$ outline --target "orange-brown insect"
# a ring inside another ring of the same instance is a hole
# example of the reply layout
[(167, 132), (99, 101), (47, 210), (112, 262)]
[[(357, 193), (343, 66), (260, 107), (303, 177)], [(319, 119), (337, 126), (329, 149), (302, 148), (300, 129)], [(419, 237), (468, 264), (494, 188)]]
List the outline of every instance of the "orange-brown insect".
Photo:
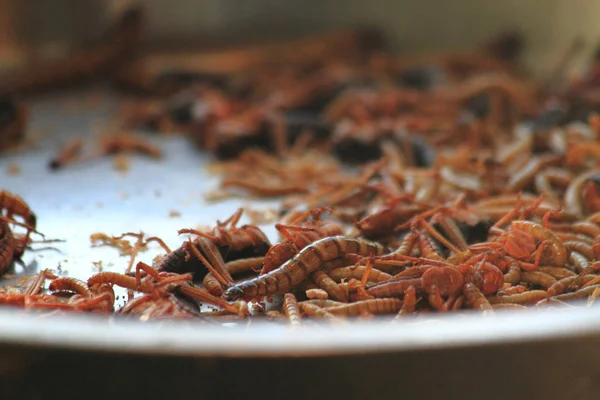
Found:
[[(26, 233), (24, 237), (14, 238), (15, 244), (13, 255), (15, 257), (20, 257), (23, 253), (26, 247), (29, 242), (30, 234), (35, 231), (37, 218), (36, 216), (24, 200), (17, 195), (4, 190), (0, 190), (0, 216), (5, 222), (22, 226), (26, 228)], [(19, 217), (22, 221), (15, 220), (15, 217)]]
[[(155, 295), (174, 285), (179, 285), (183, 282), (191, 280), (192, 274), (176, 274), (161, 272), (157, 272), (156, 270), (140, 261), (136, 267), (136, 276), (133, 277), (113, 272), (102, 272), (94, 275), (88, 279), (87, 284), (90, 288), (95, 287), (100, 284), (107, 284), (116, 285), (133, 291), (137, 291), (145, 293), (150, 293)], [(148, 275), (142, 278), (142, 271)]]
[[(266, 254), (263, 268), (260, 274), (263, 275), (277, 268), (290, 259), (302, 249), (314, 242), (325, 237), (341, 235), (343, 231), (342, 227), (336, 223), (324, 223), (320, 221), (320, 215), (324, 212), (330, 210), (327, 208), (314, 209), (302, 214), (288, 224), (276, 224), (275, 227), (285, 239), (283, 242), (273, 245)], [(313, 220), (302, 225), (296, 225), (311, 215)]]
[(36, 294), (40, 293), (46, 280), (49, 279), (54, 279), (59, 278), (52, 271), (48, 269), (44, 269), (37, 274), (27, 280), (22, 289), (22, 293), (30, 295)]
[(424, 209), (420, 206), (412, 204), (399, 204), (405, 197), (400, 197), (381, 209), (364, 218), (357, 223), (357, 227), (365, 237), (372, 239), (390, 235), (394, 233), (394, 229), (399, 225), (404, 223)]
[(225, 291), (224, 295), (227, 300), (234, 300), (238, 298), (253, 299), (274, 294), (284, 293), (304, 280), (314, 271), (328, 261), (343, 257), (347, 254), (352, 253), (364, 256), (377, 256), (383, 253), (383, 247), (376, 243), (350, 237), (340, 236), (335, 236), (322, 239), (313, 243), (302, 250), (293, 258), (277, 269), (269, 273), (233, 286)]
[(31, 295), (19, 293), (11, 293), (7, 294), (0, 294), (0, 304), (20, 307), (24, 308), (43, 309), (53, 309), (72, 310), (73, 307), (65, 303), (59, 298), (55, 296), (46, 294), (37, 294)]
[(229, 218), (223, 222), (217, 222), (217, 226), (211, 232), (202, 232), (192, 229), (181, 229), (178, 234), (189, 233), (194, 234), (208, 239), (217, 245), (222, 253), (225, 254), (225, 259), (229, 261), (234, 259), (261, 256), (264, 256), (271, 246), (270, 242), (264, 233), (256, 225), (245, 225), (238, 228), (237, 224), (242, 216), (244, 209), (240, 208)]
[(140, 296), (130, 301), (117, 311), (118, 314), (138, 316), (143, 322), (150, 319), (179, 318), (200, 318), (199, 309), (193, 308), (189, 305), (185, 304), (174, 295), (170, 294), (163, 297), (156, 299), (149, 295)]
[[(490, 247), (502, 247), (508, 255), (519, 261), (521, 268), (527, 270), (536, 270), (541, 262), (551, 265), (558, 266), (564, 266), (568, 254), (562, 242), (546, 227), (530, 221), (519, 220), (511, 222), (511, 225), (508, 230), (504, 231), (500, 227), (516, 216), (522, 205), (522, 201), (520, 198), (515, 208), (495, 224), (489, 231), (493, 233), (499, 233), (500, 235), (495, 243), (481, 243), (470, 247), (474, 250), (490, 248)], [(524, 213), (531, 213), (533, 209), (537, 208), (544, 197), (540, 197), (537, 202), (527, 208)], [(534, 260), (533, 264), (529, 263)]]
[(15, 241), (11, 230), (8, 224), (4, 221), (0, 220), (0, 276), (8, 269), (12, 262), (15, 256)]

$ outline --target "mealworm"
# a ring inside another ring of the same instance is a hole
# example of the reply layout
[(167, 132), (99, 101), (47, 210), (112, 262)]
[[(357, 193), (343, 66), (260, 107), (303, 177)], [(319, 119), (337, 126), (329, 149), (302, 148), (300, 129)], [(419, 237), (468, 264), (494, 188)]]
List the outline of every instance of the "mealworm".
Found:
[(550, 297), (549, 293), (545, 291), (541, 290), (532, 290), (525, 292), (511, 295), (503, 296), (491, 296), (487, 298), (490, 304), (507, 303), (522, 304), (526, 304), (535, 303), (546, 298)]
[(569, 255), (569, 261), (574, 265), (576, 273), (580, 273), (587, 268), (589, 264), (589, 260), (585, 256), (580, 253), (576, 251), (571, 251)]
[(491, 305), (494, 310), (502, 309), (506, 309), (513, 310), (518, 309), (520, 310), (527, 309), (527, 307), (520, 304), (512, 303), (496, 303)]
[(309, 289), (305, 291), (306, 296), (308, 299), (327, 300), (329, 297), (328, 293), (322, 289)]
[(314, 299), (312, 300), (308, 300), (304, 301), (301, 303), (312, 304), (317, 306), (321, 308), (327, 308), (341, 306), (347, 303), (338, 302), (333, 300), (323, 299)]
[(477, 287), (472, 283), (466, 283), (463, 288), (463, 293), (467, 301), (471, 304), (472, 308), (481, 310), (486, 311), (491, 311), (492, 307), (489, 301)]
[(564, 294), (560, 294), (552, 297), (554, 299), (565, 301), (584, 298), (593, 293), (595, 289), (599, 288), (600, 284), (594, 285), (586, 287), (574, 292)]
[(348, 299), (342, 288), (340, 288), (336, 282), (329, 277), (325, 272), (321, 270), (317, 270), (310, 275), (315, 284), (321, 289), (325, 291), (332, 300), (338, 301), (346, 303)]
[(418, 289), (422, 288), (422, 281), (419, 277), (418, 279), (405, 279), (393, 280), (385, 282), (369, 287), (366, 291), (368, 295), (378, 298), (397, 297), (405, 294), (406, 290), (410, 287), (413, 287)]
[(301, 325), (301, 318), (300, 314), (299, 307), (296, 297), (291, 293), (286, 293), (284, 297), (283, 309), (285, 314), (289, 321), (290, 325), (296, 327)]
[(558, 281), (550, 275), (540, 271), (535, 271), (533, 272), (521, 272), (521, 281), (523, 281), (531, 284), (540, 286), (547, 290), (549, 288)]
[(417, 303), (416, 290), (415, 288), (411, 286), (406, 290), (402, 305), (396, 316), (393, 320), (397, 320), (404, 316), (412, 315), (415, 311), (416, 303)]
[(66, 277), (58, 278), (52, 281), (49, 286), (49, 290), (54, 291), (67, 291), (76, 293), (87, 297), (91, 297), (92, 293), (88, 287), (85, 282), (74, 278)]
[[(260, 267), (264, 261), (264, 257), (255, 257), (251, 258), (242, 259), (231, 261), (224, 265), (231, 275), (251, 271)], [(212, 272), (208, 272), (202, 282), (203, 287), (212, 294), (216, 296), (221, 296), (223, 293), (223, 288)]]
[(304, 302), (299, 304), (301, 308), (303, 313), (310, 317), (322, 318), (330, 321), (343, 322), (334, 315), (330, 313), (326, 310), (313, 304)]
[(352, 303), (326, 309), (327, 311), (334, 315), (339, 316), (353, 317), (363, 315), (392, 314), (396, 313), (401, 309), (402, 303), (401, 299), (391, 298), (381, 298), (377, 299), (362, 300)]
[(568, 277), (572, 276), (576, 276), (577, 274), (565, 268), (559, 267), (553, 267), (546, 266), (538, 268), (540, 269), (538, 270), (547, 274), (550, 275), (559, 280)]
[(224, 296), (229, 301), (237, 299), (242, 297), (247, 300), (275, 294), (283, 294), (304, 280), (313, 272), (321, 266), (324, 262), (339, 258), (351, 253), (363, 256), (377, 256), (382, 254), (384, 250), (382, 246), (376, 243), (351, 237), (337, 236), (321, 239), (301, 250), (298, 254), (278, 268), (268, 273), (233, 286), (225, 291)]
[[(357, 279), (361, 279), (366, 269), (365, 266), (347, 267), (337, 268), (331, 271), (330, 275), (333, 280), (337, 282), (341, 282), (342, 280)], [(392, 278), (390, 274), (381, 271), (375, 268), (372, 268), (368, 275), (368, 282), (377, 282), (375, 283), (386, 281)]]
[(570, 251), (575, 251), (583, 255), (589, 260), (591, 260), (595, 258), (593, 250), (591, 245), (587, 243), (579, 241), (565, 241), (564, 244), (565, 248)]
[(587, 284), (593, 281), (598, 277), (594, 275), (584, 275), (582, 276), (577, 275), (564, 278), (558, 281), (547, 289), (548, 293), (552, 296), (555, 296), (564, 293), (568, 288), (573, 287), (577, 288), (580, 286), (587, 286)]

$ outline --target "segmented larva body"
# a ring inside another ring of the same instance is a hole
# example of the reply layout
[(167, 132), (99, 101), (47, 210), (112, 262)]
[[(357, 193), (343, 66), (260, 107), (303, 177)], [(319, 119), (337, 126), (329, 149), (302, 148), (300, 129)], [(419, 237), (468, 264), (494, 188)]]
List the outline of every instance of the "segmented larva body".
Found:
[(356, 302), (335, 307), (328, 308), (327, 311), (334, 315), (339, 316), (353, 317), (363, 315), (395, 314), (401, 309), (402, 301), (396, 298), (382, 298), (380, 299), (373, 299), (358, 301)]
[(271, 295), (285, 293), (306, 279), (309, 275), (320, 267), (326, 262), (339, 258), (351, 253), (363, 256), (377, 256), (383, 254), (384, 248), (377, 243), (352, 237), (340, 236), (323, 238), (306, 247), (290, 260), (277, 269), (266, 274), (238, 284), (226, 290), (224, 294), (225, 298), (230, 301), (242, 298), (249, 300)]

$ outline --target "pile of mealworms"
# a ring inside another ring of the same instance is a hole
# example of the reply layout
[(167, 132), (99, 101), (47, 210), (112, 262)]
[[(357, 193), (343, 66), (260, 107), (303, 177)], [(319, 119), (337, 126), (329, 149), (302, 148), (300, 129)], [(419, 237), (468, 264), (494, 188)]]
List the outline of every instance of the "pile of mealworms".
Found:
[[(178, 84), (143, 86), (163, 88), (142, 100), (122, 118), (122, 129), (141, 128), (184, 132), (196, 145), (219, 159), (209, 169), (221, 177), (221, 187), (206, 196), (214, 200), (229, 196), (281, 198), (277, 243), (272, 243), (258, 225), (239, 225), (243, 208), (208, 230), (181, 229), (192, 238), (173, 251), (162, 240), (129, 233), (119, 237), (96, 235), (91, 239), (113, 245), (132, 258), (124, 273), (98, 272), (84, 282), (45, 270), (0, 295), (0, 303), (35, 310), (95, 312), (146, 319), (189, 318), (210, 322), (264, 317), (298, 326), (310, 321), (343, 322), (346, 318), (385, 315), (394, 320), (435, 312), (478, 310), (488, 315), (500, 309), (591, 306), (600, 294), (600, 120), (600, 59), (593, 59), (589, 70), (576, 79), (566, 77), (570, 56), (559, 59), (551, 75), (541, 82), (528, 78), (517, 61), (523, 42), (517, 34), (500, 35), (472, 52), (399, 57), (372, 51), (347, 51), (292, 60), (286, 52), (279, 54), (285, 62), (269, 59), (254, 69), (218, 75), (199, 72), (168, 76)], [(18, 195), (0, 190), (0, 272), (25, 252), (32, 233), (38, 229), (34, 212)], [(116, 136), (98, 152), (102, 155), (134, 150), (160, 157), (160, 150), (145, 146), (142, 139)], [(135, 255), (151, 241), (159, 242), (166, 253), (152, 265), (135, 261)], [(70, 142), (50, 165), (54, 168), (67, 166), (79, 153), (81, 142)], [(128, 290), (127, 304), (115, 310), (114, 285)], [(133, 246), (125, 237), (136, 237)], [(325, 42), (326, 49), (339, 42)]]

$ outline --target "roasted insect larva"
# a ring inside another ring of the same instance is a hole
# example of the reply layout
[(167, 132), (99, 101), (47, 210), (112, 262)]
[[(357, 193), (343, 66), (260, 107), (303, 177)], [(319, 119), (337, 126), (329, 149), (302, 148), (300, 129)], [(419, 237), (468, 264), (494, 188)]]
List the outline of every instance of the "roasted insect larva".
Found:
[(532, 285), (537, 285), (547, 289), (557, 282), (555, 278), (550, 275), (540, 271), (528, 272), (526, 271), (521, 274), (521, 281), (526, 282)]
[(385, 314), (396, 314), (400, 309), (402, 304), (402, 300), (391, 298), (382, 298), (376, 299), (358, 301), (350, 304), (334, 307), (327, 308), (327, 311), (334, 315), (351, 317), (364, 315)]
[(277, 269), (269, 273), (231, 287), (225, 291), (224, 295), (229, 301), (242, 297), (248, 299), (253, 299), (274, 294), (284, 293), (304, 280), (311, 273), (328, 261), (343, 257), (348, 254), (357, 254), (363, 256), (375, 256), (383, 254), (383, 247), (376, 243), (354, 238), (342, 236), (337, 236), (322, 239), (306, 247), (293, 258)]
[(283, 306), (284, 312), (289, 321), (292, 326), (301, 326), (301, 319), (298, 302), (294, 295), (290, 293), (286, 293), (284, 297), (284, 302)]
[(398, 297), (404, 295), (408, 288), (418, 289), (422, 289), (422, 281), (419, 277), (418, 279), (394, 279), (371, 286), (366, 291), (368, 295), (378, 298)]
[(405, 292), (405, 294), (402, 305), (397, 316), (393, 319), (396, 321), (400, 319), (404, 316), (412, 315), (415, 311), (415, 308), (418, 300), (416, 296), (416, 291), (414, 287), (409, 287)]
[(332, 307), (341, 306), (345, 304), (345, 303), (335, 301), (326, 299), (314, 299), (312, 300), (307, 300), (302, 302), (301, 304), (312, 304), (322, 308), (328, 308)]
[(546, 267), (540, 267), (540, 272), (543, 272), (554, 277), (555, 279), (560, 280), (567, 277), (574, 276), (577, 274), (565, 268), (559, 267), (548, 267), (544, 266)]
[(57, 278), (52, 281), (49, 286), (49, 290), (54, 291), (66, 291), (71, 292), (88, 297), (92, 297), (92, 291), (88, 287), (86, 283), (77, 279), (73, 278)]
[(493, 304), (504, 303), (521, 304), (536, 303), (541, 300), (548, 298), (551, 295), (547, 292), (542, 290), (532, 290), (521, 293), (503, 296), (493, 296), (488, 298), (489, 303)]
[(492, 310), (492, 307), (489, 301), (473, 283), (466, 283), (463, 289), (463, 293), (466, 299), (471, 305), (475, 309), (486, 311)]
[(348, 301), (347, 295), (329, 275), (323, 271), (317, 270), (311, 274), (311, 278), (316, 285), (327, 293), (330, 298), (335, 301), (346, 302)]
[[(356, 279), (361, 279), (363, 275), (366, 270), (366, 266), (357, 266), (355, 267), (344, 267), (338, 268), (331, 270), (329, 274), (334, 281), (339, 282), (343, 280)], [(378, 270), (379, 269), (372, 268), (368, 274), (368, 281), (376, 283), (386, 281), (392, 278), (392, 275)]]
[(330, 313), (326, 310), (316, 305), (309, 303), (304, 302), (300, 303), (300, 307), (305, 315), (309, 317), (318, 318), (322, 318), (334, 322), (341, 322), (341, 320), (334, 315)]

